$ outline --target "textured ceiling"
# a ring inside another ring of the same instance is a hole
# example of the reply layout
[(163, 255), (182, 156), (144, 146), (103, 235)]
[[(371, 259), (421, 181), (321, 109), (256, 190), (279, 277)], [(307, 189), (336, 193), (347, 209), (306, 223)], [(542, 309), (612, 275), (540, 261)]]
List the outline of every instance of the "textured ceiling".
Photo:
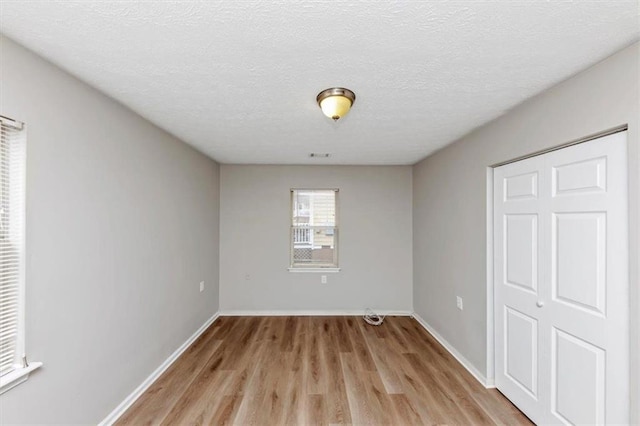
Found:
[[(284, 1), (232, 0), (219, 1), (0, 1), (0, 31), (96, 87), (213, 158), (224, 163), (310, 164), (411, 164), (535, 94), (581, 70), (639, 38), (638, 0), (572, 1), (515, 0), (474, 1)], [(316, 93), (331, 86), (345, 86), (356, 92), (357, 100), (350, 114), (336, 124), (324, 117), (315, 102)], [(309, 152), (332, 153), (329, 159), (309, 159)]]

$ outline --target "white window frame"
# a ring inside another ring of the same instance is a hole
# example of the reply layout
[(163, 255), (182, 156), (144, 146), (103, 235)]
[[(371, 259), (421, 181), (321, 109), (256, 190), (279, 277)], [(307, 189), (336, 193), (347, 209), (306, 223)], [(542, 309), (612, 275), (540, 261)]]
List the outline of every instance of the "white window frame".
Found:
[[(290, 265), (288, 269), (291, 272), (316, 272), (327, 273), (340, 271), (339, 262), (339, 189), (335, 188), (290, 188), (290, 195), (289, 221), (290, 229), (289, 241), (290, 255)], [(307, 227), (298, 227), (294, 226), (294, 197), (295, 193), (301, 191), (334, 191), (335, 217), (334, 226), (311, 225)], [(334, 229), (333, 242), (333, 263), (302, 264), (294, 262), (294, 232), (304, 229), (309, 229), (312, 235), (316, 229)]]
[(9, 227), (18, 236), (6, 241), (15, 241), (18, 252), (18, 274), (17, 317), (17, 335), (14, 348), (13, 368), (0, 377), (0, 394), (1, 394), (27, 380), (30, 373), (42, 366), (42, 362), (27, 362), (25, 346), (25, 232), (25, 228), (26, 156), (26, 129), (24, 123), (0, 115), (0, 124), (3, 130), (15, 132), (15, 141), (9, 149), (5, 149), (2, 155), (11, 155), (8, 160), (0, 157), (1, 167), (10, 167), (9, 171), (12, 181), (16, 179), (17, 185), (11, 184), (8, 189), (9, 195), (10, 214), (12, 218)]

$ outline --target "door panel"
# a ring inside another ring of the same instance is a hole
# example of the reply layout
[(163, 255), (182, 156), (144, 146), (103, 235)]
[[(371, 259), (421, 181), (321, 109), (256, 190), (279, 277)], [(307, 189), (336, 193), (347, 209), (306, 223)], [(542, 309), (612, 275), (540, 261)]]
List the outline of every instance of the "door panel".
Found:
[(504, 333), (506, 341), (504, 346), (506, 363), (504, 374), (533, 398), (537, 398), (537, 379), (538, 375), (537, 344), (538, 341), (537, 320), (527, 315), (505, 306)]
[(629, 408), (628, 347), (628, 232), (626, 131), (500, 167), (494, 170), (494, 277), (496, 386), (536, 423), (579, 424), (628, 423)]
[(603, 424), (605, 420), (605, 351), (581, 339), (554, 328), (553, 332), (552, 389), (552, 412), (559, 421), (568, 424)]
[(504, 179), (504, 187), (505, 201), (509, 201), (519, 199), (533, 199), (537, 198), (538, 178), (537, 172), (527, 173), (520, 175), (508, 177)]
[(535, 293), (537, 289), (537, 243), (538, 235), (537, 224), (538, 220), (537, 215), (525, 214), (514, 215), (510, 214), (505, 216), (504, 231), (506, 248), (504, 248), (505, 260), (504, 264), (506, 269), (504, 273), (505, 277), (505, 283), (514, 286), (522, 288)]
[(545, 220), (540, 214), (540, 193), (547, 184), (548, 177), (541, 174), (543, 164), (540, 157), (534, 157), (496, 169), (494, 180), (495, 213), (494, 217), (495, 271), (496, 367), (496, 386), (530, 417), (534, 416), (540, 408), (540, 388), (543, 384), (539, 370), (551, 361), (540, 359), (541, 330), (543, 326), (537, 317), (536, 302), (540, 297), (539, 283), (542, 277), (539, 262), (544, 244), (540, 230)]
[(578, 161), (567, 164), (557, 166), (552, 168), (553, 176), (553, 196), (560, 196), (569, 194), (602, 192), (606, 190), (606, 157), (600, 157), (582, 161)]
[(606, 213), (596, 212), (585, 212), (581, 213), (566, 213), (554, 214), (552, 237), (554, 253), (552, 260), (552, 270), (551, 279), (553, 300), (557, 300), (575, 308), (592, 310), (604, 316), (606, 291), (605, 287), (606, 257)]

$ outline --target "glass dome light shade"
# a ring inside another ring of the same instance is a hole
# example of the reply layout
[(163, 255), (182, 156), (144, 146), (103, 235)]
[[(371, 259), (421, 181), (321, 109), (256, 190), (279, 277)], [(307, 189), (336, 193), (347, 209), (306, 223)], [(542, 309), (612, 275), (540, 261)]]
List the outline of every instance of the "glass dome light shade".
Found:
[(324, 114), (328, 117), (336, 121), (346, 115), (349, 111), (355, 100), (355, 94), (350, 90), (342, 88), (333, 88), (322, 91), (317, 97), (318, 103)]
[(327, 117), (337, 120), (341, 118), (349, 112), (351, 105), (351, 100), (343, 96), (334, 95), (336, 96), (330, 96), (324, 99), (320, 102), (320, 106), (323, 112)]

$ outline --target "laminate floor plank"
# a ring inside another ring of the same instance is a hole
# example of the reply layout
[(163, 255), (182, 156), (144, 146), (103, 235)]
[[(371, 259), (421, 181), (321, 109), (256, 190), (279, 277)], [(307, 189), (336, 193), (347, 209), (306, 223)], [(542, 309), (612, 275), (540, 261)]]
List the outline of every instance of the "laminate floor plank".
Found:
[(325, 317), (323, 325), (323, 346), (324, 351), (323, 362), (323, 370), (327, 376), (327, 393), (325, 401), (327, 421), (331, 424), (351, 424), (351, 419), (350, 412), (340, 357), (341, 352), (341, 348), (339, 344), (341, 319), (337, 317)]
[(230, 379), (230, 373), (225, 371), (217, 371), (204, 377), (190, 387), (189, 391), (182, 395), (179, 403), (175, 405), (167, 417), (163, 420), (162, 425), (166, 426), (186, 424), (195, 425), (205, 425), (210, 423), (223, 399), (215, 396), (217, 389), (224, 387), (224, 383)]
[(355, 317), (348, 317), (346, 322), (347, 326), (347, 333), (350, 339), (353, 349), (352, 353), (355, 354), (355, 358), (361, 370), (368, 371), (377, 371), (376, 367), (370, 352), (358, 323), (362, 319)]
[(530, 421), (495, 389), (486, 389), (443, 347), (413, 319), (408, 317), (387, 317), (381, 326), (370, 326), (359, 317), (221, 317), (194, 342), (181, 356), (120, 418), (116, 425), (431, 425), (439, 424), (462, 425), (508, 424), (513, 425), (531, 425)]
[[(388, 394), (404, 394), (402, 382), (398, 376), (397, 371), (397, 366), (394, 365), (393, 359), (398, 355), (397, 348), (389, 344), (390, 340), (387, 336), (381, 338), (379, 333), (374, 334), (366, 331), (372, 327), (362, 322), (361, 328), (371, 355), (374, 361), (377, 370)], [(377, 330), (382, 327), (375, 326)]]
[(350, 353), (344, 353), (340, 355), (343, 374), (347, 391), (347, 396), (350, 409), (350, 413), (353, 424), (369, 424), (382, 423), (381, 419), (376, 418), (375, 407), (372, 406), (367, 391), (367, 386), (364, 376), (358, 368), (358, 364), (355, 355)]
[(407, 396), (403, 394), (391, 394), (389, 396), (395, 413), (394, 424), (415, 425), (421, 425), (430, 423), (428, 420), (423, 418)]

